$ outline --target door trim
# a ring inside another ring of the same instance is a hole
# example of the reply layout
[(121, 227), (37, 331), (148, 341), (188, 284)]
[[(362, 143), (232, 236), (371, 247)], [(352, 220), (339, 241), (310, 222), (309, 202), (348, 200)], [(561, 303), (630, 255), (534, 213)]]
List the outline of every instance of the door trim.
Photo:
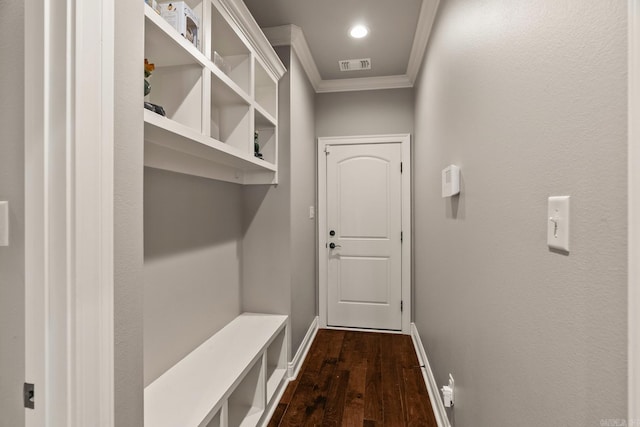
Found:
[(317, 157), (318, 183), (318, 266), (319, 292), (318, 296), (319, 306), (319, 323), (321, 328), (327, 328), (327, 278), (327, 272), (328, 260), (326, 248), (327, 240), (323, 237), (327, 235), (326, 224), (327, 217), (326, 210), (326, 198), (327, 194), (326, 181), (326, 159), (325, 150), (327, 146), (338, 145), (369, 144), (396, 143), (401, 144), (401, 156), (403, 167), (403, 172), (401, 177), (402, 189), (401, 201), (402, 205), (401, 226), (403, 233), (401, 275), (401, 289), (404, 308), (402, 314), (402, 334), (410, 334), (410, 325), (412, 314), (411, 260), (412, 256), (411, 203), (411, 141), (410, 134), (390, 134), (386, 135), (327, 137), (318, 137), (318, 153)]

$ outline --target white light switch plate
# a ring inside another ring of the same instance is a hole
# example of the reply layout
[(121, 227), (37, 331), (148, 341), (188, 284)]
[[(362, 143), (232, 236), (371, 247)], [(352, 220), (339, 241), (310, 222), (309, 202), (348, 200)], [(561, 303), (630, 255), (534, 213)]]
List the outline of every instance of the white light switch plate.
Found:
[(569, 207), (570, 196), (557, 196), (548, 198), (547, 233), (547, 242), (549, 247), (558, 250), (569, 252), (569, 247), (570, 213)]
[(0, 246), (9, 246), (9, 208), (8, 210), (9, 205), (7, 201), (0, 201)]

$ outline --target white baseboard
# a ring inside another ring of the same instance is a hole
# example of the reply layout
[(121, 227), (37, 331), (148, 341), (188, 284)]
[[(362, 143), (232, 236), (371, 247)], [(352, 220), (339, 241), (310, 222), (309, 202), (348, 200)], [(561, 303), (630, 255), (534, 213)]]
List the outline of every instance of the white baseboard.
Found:
[(290, 381), (295, 380), (306, 357), (308, 352), (317, 332), (318, 328), (318, 324), (319, 320), (317, 315), (312, 322), (303, 340), (291, 362), (288, 363), (288, 375)]
[(411, 335), (414, 345), (420, 364), (425, 366), (422, 370), (423, 375), (429, 396), (438, 427), (451, 427), (444, 405), (440, 396), (439, 390), (432, 371), (423, 345), (416, 327), (415, 323), (411, 323)]

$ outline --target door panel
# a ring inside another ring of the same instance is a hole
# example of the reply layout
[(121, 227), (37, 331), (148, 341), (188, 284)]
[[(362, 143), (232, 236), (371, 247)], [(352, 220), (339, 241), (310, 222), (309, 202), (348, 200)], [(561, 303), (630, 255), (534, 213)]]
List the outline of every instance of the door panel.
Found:
[(389, 233), (388, 227), (389, 221), (387, 208), (389, 201), (386, 189), (389, 178), (389, 161), (372, 157), (361, 157), (343, 161), (337, 165), (339, 199), (339, 220), (338, 227), (342, 238), (387, 238)]
[(402, 326), (401, 311), (401, 176), (400, 171), (401, 145), (390, 144), (360, 144), (331, 146), (327, 155), (327, 229), (335, 232), (335, 236), (326, 236), (327, 241), (336, 245), (333, 249), (328, 246), (327, 323), (334, 326), (400, 330)]
[(338, 276), (339, 303), (366, 303), (389, 304), (389, 294), (387, 284), (389, 283), (390, 263), (388, 258), (362, 257), (341, 257), (340, 262), (340, 270)]

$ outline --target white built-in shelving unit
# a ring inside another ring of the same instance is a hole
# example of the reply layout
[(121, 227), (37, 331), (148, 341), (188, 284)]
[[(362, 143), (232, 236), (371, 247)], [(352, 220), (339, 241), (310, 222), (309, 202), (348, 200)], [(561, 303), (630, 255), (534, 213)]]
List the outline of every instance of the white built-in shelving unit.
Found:
[[(277, 184), (277, 109), (278, 81), (286, 70), (242, 2), (238, 0), (186, 0), (200, 20), (199, 46), (195, 46), (181, 35), (149, 6), (145, 4), (145, 57), (156, 67), (149, 79), (152, 91), (144, 100), (164, 107), (166, 117), (145, 109), (145, 166), (243, 184)], [(254, 132), (258, 132), (258, 140), (263, 158), (254, 157)]]
[[(145, 58), (156, 66), (150, 78), (151, 90), (145, 101), (162, 106), (167, 116), (144, 109), (144, 162), (146, 166), (241, 184), (277, 184), (278, 130), (278, 81), (286, 70), (241, 0), (186, 0), (188, 5), (198, 17), (200, 25), (198, 46), (188, 41), (151, 8), (145, 4)], [(152, 382), (144, 390), (145, 427), (252, 427), (264, 422), (287, 381), (288, 342), (288, 318), (284, 315), (244, 313), (233, 320)], [(263, 158), (254, 156), (254, 131), (257, 135)]]
[(273, 403), (277, 392), (284, 384), (287, 378), (287, 315), (245, 313), (235, 319), (145, 388), (144, 405), (145, 427), (249, 427), (265, 421), (269, 404)]

